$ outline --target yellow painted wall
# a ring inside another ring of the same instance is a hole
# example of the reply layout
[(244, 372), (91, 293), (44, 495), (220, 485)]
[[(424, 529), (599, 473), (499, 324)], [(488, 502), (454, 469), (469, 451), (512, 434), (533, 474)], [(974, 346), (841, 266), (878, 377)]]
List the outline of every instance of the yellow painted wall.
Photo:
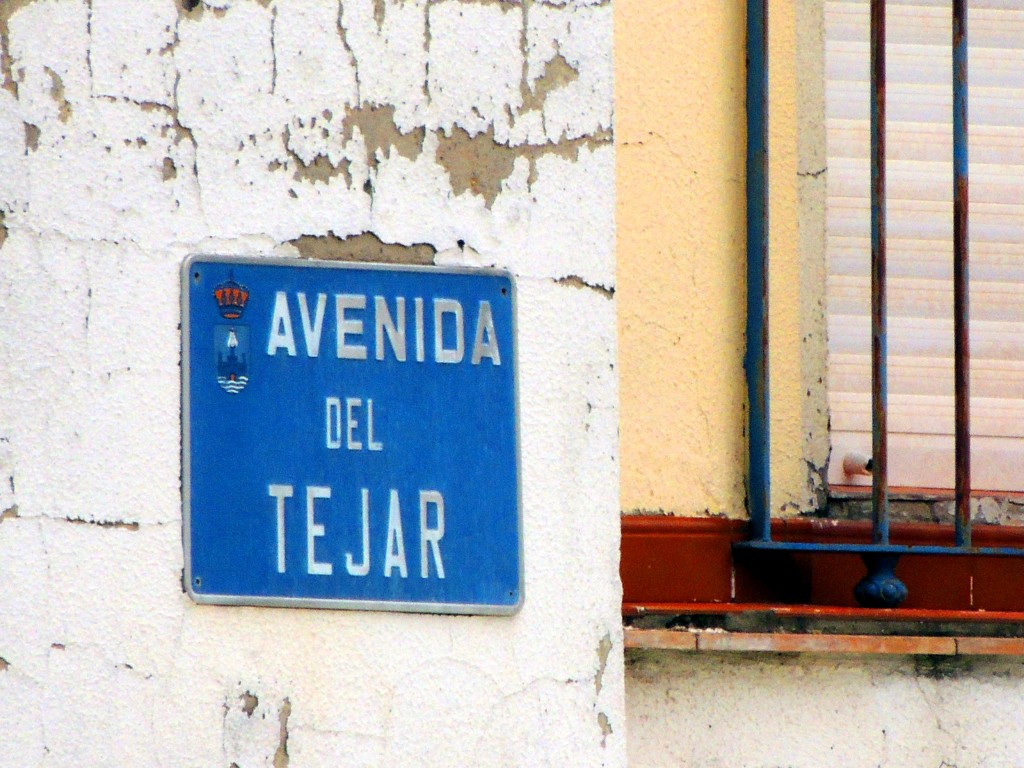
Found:
[[(745, 309), (745, 16), (743, 3), (715, 0), (615, 0), (618, 277), (622, 481), (621, 504), (624, 511), (745, 516), (746, 396), (743, 368)], [(814, 507), (828, 450), (824, 389), (824, 172), (823, 104), (816, 69), (821, 66), (820, 0), (773, 0), (770, 33), (771, 79), (771, 375), (773, 508), (793, 512)]]

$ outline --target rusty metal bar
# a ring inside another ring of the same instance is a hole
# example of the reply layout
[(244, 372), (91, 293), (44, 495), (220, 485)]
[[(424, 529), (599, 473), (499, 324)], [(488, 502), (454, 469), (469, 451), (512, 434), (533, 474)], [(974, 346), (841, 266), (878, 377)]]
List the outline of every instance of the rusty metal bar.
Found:
[(769, 306), (768, 271), (769, 201), (768, 178), (768, 0), (747, 0), (747, 151), (746, 162), (747, 184), (747, 304), (745, 368), (748, 394), (748, 498), (752, 539), (770, 541), (770, 474), (768, 310)]
[(885, 0), (871, 0), (870, 13), (870, 55), (871, 89), (870, 129), (871, 139), (871, 262), (872, 294), (871, 318), (872, 328), (872, 461), (873, 477), (872, 494), (873, 542), (877, 544), (889, 544), (888, 480), (887, 473), (887, 341), (886, 318), (886, 221), (885, 136), (886, 78), (885, 55)]
[(955, 480), (956, 508), (956, 545), (969, 547), (971, 543), (971, 524), (970, 501), (971, 490), (970, 463), (969, 301), (968, 180), (968, 37), (966, 0), (953, 0), (952, 44), (953, 106), (954, 246), (953, 282), (954, 298), (955, 458), (956, 471)]

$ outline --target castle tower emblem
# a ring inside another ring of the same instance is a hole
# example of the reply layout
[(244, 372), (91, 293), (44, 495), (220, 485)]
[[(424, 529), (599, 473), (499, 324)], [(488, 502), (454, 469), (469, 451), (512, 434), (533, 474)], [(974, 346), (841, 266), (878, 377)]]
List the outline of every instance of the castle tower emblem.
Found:
[[(216, 373), (217, 382), (228, 394), (238, 394), (248, 385), (249, 329), (246, 325), (233, 321), (230, 325), (224, 324), (214, 326), (214, 338)], [(213, 294), (218, 306), (221, 317), (227, 320), (236, 321), (241, 319), (249, 298), (249, 290), (230, 278), (214, 288)]]

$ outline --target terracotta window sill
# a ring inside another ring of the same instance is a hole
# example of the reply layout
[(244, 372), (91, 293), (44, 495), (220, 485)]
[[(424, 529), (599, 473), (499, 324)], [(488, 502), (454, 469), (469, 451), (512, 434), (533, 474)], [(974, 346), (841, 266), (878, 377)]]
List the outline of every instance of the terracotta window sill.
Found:
[[(907, 602), (898, 609), (864, 609), (853, 601), (853, 587), (866, 571), (860, 557), (846, 553), (789, 554), (768, 558), (733, 550), (732, 545), (746, 536), (744, 521), (711, 518), (623, 517), (622, 563), (623, 605), (627, 647), (700, 652), (895, 654), (950, 656), (1024, 654), (1024, 558), (971, 555), (905, 555), (896, 570), (911, 590)], [(857, 541), (870, 533), (865, 523), (829, 520), (795, 519), (773, 522), (773, 538), (833, 542)], [(950, 527), (931, 524), (894, 524), (894, 538), (913, 544), (944, 543)], [(1024, 526), (977, 526), (978, 545), (1024, 546)]]

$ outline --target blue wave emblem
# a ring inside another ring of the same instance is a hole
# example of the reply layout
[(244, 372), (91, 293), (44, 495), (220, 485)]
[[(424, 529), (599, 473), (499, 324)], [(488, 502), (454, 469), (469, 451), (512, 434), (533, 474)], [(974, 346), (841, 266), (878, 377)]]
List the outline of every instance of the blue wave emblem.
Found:
[(236, 379), (232, 379), (219, 376), (217, 378), (218, 384), (226, 391), (231, 394), (236, 394), (246, 387), (248, 381), (248, 377), (243, 375)]

